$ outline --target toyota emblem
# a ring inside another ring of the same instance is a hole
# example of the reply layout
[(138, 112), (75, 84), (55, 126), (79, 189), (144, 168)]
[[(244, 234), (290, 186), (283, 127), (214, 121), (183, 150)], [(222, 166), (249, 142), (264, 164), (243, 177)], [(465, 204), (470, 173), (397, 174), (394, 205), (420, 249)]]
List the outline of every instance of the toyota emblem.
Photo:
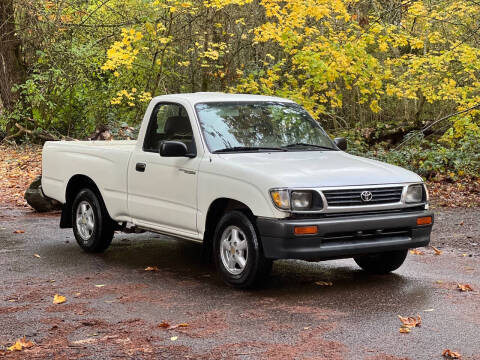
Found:
[(372, 200), (373, 196), (373, 194), (369, 191), (363, 191), (360, 196), (361, 196), (362, 201), (364, 202), (368, 202)]

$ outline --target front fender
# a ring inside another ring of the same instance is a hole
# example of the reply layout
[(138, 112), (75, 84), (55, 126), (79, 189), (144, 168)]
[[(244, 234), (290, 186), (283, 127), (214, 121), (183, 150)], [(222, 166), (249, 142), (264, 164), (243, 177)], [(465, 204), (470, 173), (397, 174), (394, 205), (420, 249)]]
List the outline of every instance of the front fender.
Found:
[(205, 229), (207, 212), (211, 204), (216, 200), (220, 198), (232, 199), (245, 204), (252, 212), (256, 217), (270, 217), (281, 218), (286, 216), (286, 214), (275, 209), (271, 201), (268, 197), (267, 191), (263, 191), (254, 184), (248, 181), (221, 175), (201, 172), (199, 176), (198, 191), (198, 210), (197, 225), (199, 233), (204, 233)]

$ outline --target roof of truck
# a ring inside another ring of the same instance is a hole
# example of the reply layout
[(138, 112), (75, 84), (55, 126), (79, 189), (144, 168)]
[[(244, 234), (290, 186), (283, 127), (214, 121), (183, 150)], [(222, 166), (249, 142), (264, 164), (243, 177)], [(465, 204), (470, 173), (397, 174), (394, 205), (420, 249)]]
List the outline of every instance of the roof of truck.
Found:
[(244, 94), (233, 94), (217, 92), (195, 92), (197, 93), (192, 93), (172, 94), (159, 96), (154, 99), (159, 100), (176, 100), (181, 99), (186, 100), (193, 104), (205, 102), (225, 102), (248, 101), (264, 101), (287, 102), (294, 102), (290, 100), (283, 98), (271, 96), (256, 95)]

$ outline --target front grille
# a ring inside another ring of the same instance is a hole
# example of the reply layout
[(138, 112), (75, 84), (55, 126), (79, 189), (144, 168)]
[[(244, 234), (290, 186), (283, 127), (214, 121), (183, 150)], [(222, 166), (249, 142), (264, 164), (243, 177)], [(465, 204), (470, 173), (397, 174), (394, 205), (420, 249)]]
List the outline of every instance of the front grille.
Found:
[[(395, 203), (400, 202), (403, 189), (403, 187), (370, 188), (354, 189), (330, 190), (322, 191), (325, 197), (329, 206), (349, 206), (372, 205)], [(371, 199), (367, 201), (361, 197), (363, 192), (371, 192)]]

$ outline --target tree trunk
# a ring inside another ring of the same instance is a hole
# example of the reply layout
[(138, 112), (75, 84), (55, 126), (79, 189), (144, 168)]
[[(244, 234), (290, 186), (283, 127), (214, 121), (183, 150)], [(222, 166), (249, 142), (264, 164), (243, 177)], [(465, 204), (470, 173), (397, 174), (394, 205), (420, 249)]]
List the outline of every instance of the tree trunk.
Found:
[(10, 112), (14, 107), (19, 98), (18, 93), (12, 92), (13, 85), (20, 84), (24, 79), (25, 71), (21, 58), (20, 40), (16, 34), (13, 0), (0, 0), (0, 99), (5, 110)]

